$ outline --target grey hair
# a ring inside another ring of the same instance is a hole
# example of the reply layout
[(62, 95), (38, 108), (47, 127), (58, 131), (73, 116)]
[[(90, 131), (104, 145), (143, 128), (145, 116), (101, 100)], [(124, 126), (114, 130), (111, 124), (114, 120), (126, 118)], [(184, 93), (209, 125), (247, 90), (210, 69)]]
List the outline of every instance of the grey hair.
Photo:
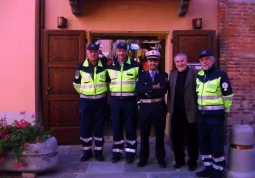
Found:
[(214, 61), (215, 61), (215, 58), (212, 56), (209, 57)]
[(183, 57), (187, 62), (188, 58), (187, 60), (187, 55), (184, 53), (179, 53), (175, 55), (174, 59), (175, 61), (176, 57)]

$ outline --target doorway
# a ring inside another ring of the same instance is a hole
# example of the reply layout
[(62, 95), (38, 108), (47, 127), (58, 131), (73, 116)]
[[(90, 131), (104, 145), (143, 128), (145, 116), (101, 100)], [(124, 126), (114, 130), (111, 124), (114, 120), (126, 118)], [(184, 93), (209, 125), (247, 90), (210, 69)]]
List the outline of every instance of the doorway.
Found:
[[(157, 50), (161, 53), (160, 67), (159, 65), (160, 70), (165, 71), (166, 59), (165, 61), (166, 47), (166, 40), (168, 33), (127, 33), (123, 32), (119, 33), (115, 33), (111, 32), (107, 33), (99, 32), (91, 32), (90, 37), (90, 42), (98, 44), (100, 47), (100, 58), (106, 60), (109, 64), (115, 57), (115, 52), (117, 44), (121, 41), (127, 43), (128, 47), (128, 55), (131, 59), (136, 61), (142, 63), (144, 71), (148, 69), (146, 64), (145, 53), (150, 50)], [(108, 96), (108, 104), (107, 115), (104, 124), (104, 128), (105, 136), (112, 136), (111, 127), (111, 123), (110, 102)], [(153, 135), (153, 130), (151, 135)]]

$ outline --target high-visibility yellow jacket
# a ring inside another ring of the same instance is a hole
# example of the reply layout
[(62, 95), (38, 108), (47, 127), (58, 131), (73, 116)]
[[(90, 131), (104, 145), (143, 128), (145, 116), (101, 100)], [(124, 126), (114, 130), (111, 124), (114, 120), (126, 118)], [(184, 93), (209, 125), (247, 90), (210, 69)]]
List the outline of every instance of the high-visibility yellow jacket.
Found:
[(90, 96), (103, 94), (107, 92), (107, 86), (106, 79), (107, 69), (106, 65), (102, 65), (104, 64), (99, 60), (97, 66), (96, 65), (93, 69), (93, 73), (91, 73), (92, 71), (91, 66), (89, 66), (89, 61), (87, 58), (84, 62), (80, 63), (76, 70), (75, 75), (73, 82), (74, 87), (77, 92), (84, 95)]
[(138, 62), (134, 61), (132, 61), (129, 57), (121, 66), (116, 60), (110, 65), (109, 65), (107, 70), (110, 79), (109, 88), (112, 94), (112, 96), (130, 96), (135, 92), (135, 85), (140, 69), (141, 71), (141, 66)]
[(200, 112), (201, 111), (204, 113), (219, 113), (230, 112), (230, 109), (232, 105), (233, 92), (232, 89), (231, 84), (226, 74), (223, 70), (217, 69), (215, 67), (211, 67), (208, 71), (204, 71), (204, 70), (199, 71), (197, 76), (196, 83), (197, 101)]

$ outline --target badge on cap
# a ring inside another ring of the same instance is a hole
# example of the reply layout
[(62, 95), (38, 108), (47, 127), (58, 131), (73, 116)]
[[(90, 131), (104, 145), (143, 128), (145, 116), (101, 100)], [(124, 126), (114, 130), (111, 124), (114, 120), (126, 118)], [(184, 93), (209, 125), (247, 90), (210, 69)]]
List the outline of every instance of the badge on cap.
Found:
[(223, 89), (227, 89), (228, 88), (228, 84), (229, 83), (226, 82), (222, 83), (222, 87)]
[(79, 79), (80, 75), (79, 70), (76, 70), (75, 75), (75, 79)]

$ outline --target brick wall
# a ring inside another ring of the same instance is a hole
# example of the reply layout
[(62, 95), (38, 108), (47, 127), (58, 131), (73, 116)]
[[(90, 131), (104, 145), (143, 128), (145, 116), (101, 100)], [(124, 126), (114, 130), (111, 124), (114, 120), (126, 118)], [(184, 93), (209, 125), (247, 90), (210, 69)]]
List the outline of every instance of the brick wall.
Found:
[(236, 124), (241, 122), (241, 120), (248, 124), (252, 125), (255, 130), (255, 0), (219, 0), (219, 10), (218, 14), (219, 22), (218, 27), (220, 55), (220, 68), (224, 69), (227, 73), (232, 83), (234, 92), (234, 96), (232, 112), (228, 117), (227, 124), (227, 137), (229, 134), (229, 130), (232, 124)]

